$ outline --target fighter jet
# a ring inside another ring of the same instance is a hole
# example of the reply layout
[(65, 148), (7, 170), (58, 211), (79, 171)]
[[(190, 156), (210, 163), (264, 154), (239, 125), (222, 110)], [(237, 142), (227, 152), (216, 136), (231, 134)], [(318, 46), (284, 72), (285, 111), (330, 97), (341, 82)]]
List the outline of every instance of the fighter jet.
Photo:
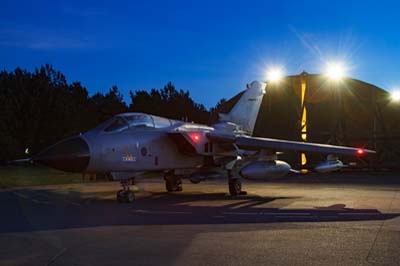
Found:
[(198, 183), (206, 177), (222, 171), (227, 178), (230, 195), (234, 196), (246, 193), (242, 189), (241, 178), (263, 180), (281, 177), (295, 170), (286, 162), (278, 159), (278, 153), (290, 150), (302, 152), (314, 152), (327, 154), (327, 160), (317, 165), (314, 169), (320, 172), (328, 172), (340, 169), (343, 165), (336, 155), (351, 155), (358, 156), (375, 152), (371, 150), (314, 143), (308, 143), (268, 138), (252, 137), (253, 131), (266, 87), (266, 83), (255, 81), (248, 85), (241, 97), (228, 114), (219, 114), (219, 122), (210, 126), (174, 120), (144, 113), (125, 113), (119, 114), (86, 133), (71, 137), (61, 141), (49, 147), (32, 158), (33, 162), (46, 165), (56, 169), (71, 172), (94, 173), (110, 173), (113, 178), (120, 180), (122, 187), (117, 193), (117, 201), (122, 202), (132, 202), (136, 199), (134, 193), (129, 187), (130, 179), (138, 173), (149, 172), (155, 172), (162, 173), (165, 181), (166, 190), (170, 192), (182, 191), (182, 178), (188, 177), (193, 183)]

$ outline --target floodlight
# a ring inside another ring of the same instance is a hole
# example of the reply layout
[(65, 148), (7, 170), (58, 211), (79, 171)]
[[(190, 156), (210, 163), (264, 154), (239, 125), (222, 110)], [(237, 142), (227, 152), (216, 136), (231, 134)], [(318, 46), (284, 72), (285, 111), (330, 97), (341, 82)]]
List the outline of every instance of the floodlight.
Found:
[(268, 70), (266, 76), (267, 76), (267, 80), (272, 82), (276, 82), (280, 81), (283, 77), (284, 76), (282, 68), (275, 67)]
[(400, 91), (398, 90), (396, 91), (391, 92), (391, 98), (392, 100), (397, 102), (400, 101)]
[(345, 76), (346, 68), (342, 63), (338, 62), (331, 62), (327, 64), (326, 69), (326, 73), (329, 78), (333, 80), (340, 80)]

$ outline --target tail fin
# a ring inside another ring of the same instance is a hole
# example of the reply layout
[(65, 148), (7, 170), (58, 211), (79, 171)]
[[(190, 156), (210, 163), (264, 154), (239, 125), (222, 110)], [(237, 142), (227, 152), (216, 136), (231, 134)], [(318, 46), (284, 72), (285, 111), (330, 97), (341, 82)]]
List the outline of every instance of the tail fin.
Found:
[(254, 81), (247, 85), (247, 89), (246, 90), (237, 103), (236, 103), (228, 114), (219, 114), (220, 121), (225, 122), (232, 122), (242, 127), (247, 133), (252, 134), (254, 129), (259, 110), (265, 91), (266, 84), (258, 81)]

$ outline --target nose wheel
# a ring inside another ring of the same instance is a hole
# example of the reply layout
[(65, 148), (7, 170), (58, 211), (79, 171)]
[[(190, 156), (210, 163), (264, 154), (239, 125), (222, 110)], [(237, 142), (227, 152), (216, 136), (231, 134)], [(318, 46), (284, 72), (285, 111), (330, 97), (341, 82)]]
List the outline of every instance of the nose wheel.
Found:
[(125, 181), (121, 181), (121, 184), (123, 188), (117, 192), (116, 198), (117, 196), (117, 201), (121, 203), (131, 203), (135, 201), (135, 195), (134, 191), (130, 190), (128, 183), (128, 182)]

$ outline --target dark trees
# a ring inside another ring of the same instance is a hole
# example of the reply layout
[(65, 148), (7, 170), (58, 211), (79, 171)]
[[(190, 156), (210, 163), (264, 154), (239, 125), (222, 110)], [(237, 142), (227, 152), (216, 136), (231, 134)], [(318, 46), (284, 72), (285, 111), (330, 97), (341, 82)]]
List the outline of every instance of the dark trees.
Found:
[(160, 90), (153, 89), (149, 92), (143, 90), (139, 90), (134, 92), (130, 91), (131, 103), (129, 109), (133, 112), (143, 112), (166, 117), (173, 119), (188, 121), (194, 121), (198, 123), (208, 123), (210, 118), (209, 112), (206, 109), (202, 104), (195, 103), (191, 97), (188, 91), (176, 90), (173, 84), (170, 82)]
[(99, 93), (89, 96), (87, 89), (78, 82), (68, 83), (65, 76), (61, 72), (54, 70), (52, 66), (46, 65), (31, 72), (18, 68), (11, 72), (0, 71), (0, 160), (9, 160), (25, 157), (25, 150), (29, 148), (29, 154), (35, 154), (44, 148), (66, 137), (84, 132), (92, 128), (116, 114), (129, 111), (148, 113), (179, 120), (192, 121), (199, 123), (208, 123), (216, 121), (218, 112), (226, 100), (222, 99), (217, 106), (209, 111), (201, 104), (194, 102), (188, 91), (177, 90), (171, 82), (159, 90), (153, 89), (148, 92), (144, 90), (130, 91), (131, 103), (129, 109), (123, 100), (123, 96), (115, 85), (105, 94)]
[(97, 94), (92, 97), (88, 97), (88, 91), (78, 82), (68, 84), (64, 75), (60, 72), (55, 70), (49, 64), (36, 69), (33, 73), (17, 68), (12, 72), (0, 71), (0, 160), (19, 158), (23, 158), (26, 148), (33, 154), (63, 138), (86, 131), (97, 124), (108, 116), (127, 110), (126, 106), (122, 101), (122, 97), (117, 87), (113, 87), (106, 95)]

